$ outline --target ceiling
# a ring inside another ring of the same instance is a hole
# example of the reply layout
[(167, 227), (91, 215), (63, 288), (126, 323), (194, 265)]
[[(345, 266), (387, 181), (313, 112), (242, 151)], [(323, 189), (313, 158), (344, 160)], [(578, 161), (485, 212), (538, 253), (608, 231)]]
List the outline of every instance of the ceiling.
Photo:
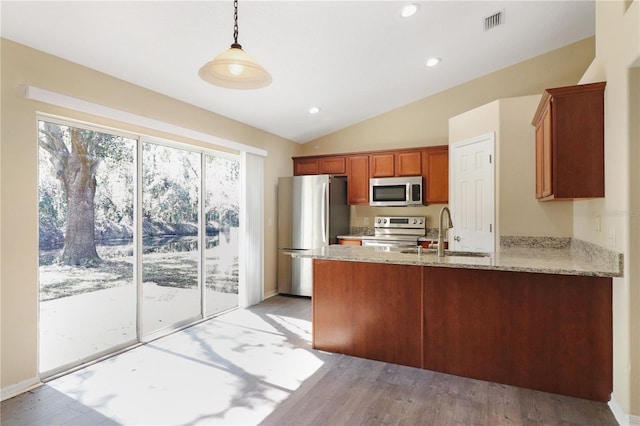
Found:
[[(1, 33), (3, 37), (88, 67), (297, 142), (303, 143), (481, 76), (593, 35), (595, 31), (595, 1), (239, 1), (239, 44), (273, 76), (272, 85), (262, 89), (241, 91), (210, 86), (198, 77), (199, 68), (233, 43), (233, 1), (99, 1), (42, 2), (24, 1), (1, 1)], [(498, 11), (504, 11), (504, 24), (484, 31), (484, 18)], [(414, 17), (400, 17), (401, 8), (410, 2), (421, 5)], [(443, 58), (437, 67), (427, 68), (425, 62), (428, 57)], [(318, 106), (322, 111), (313, 115), (308, 113), (310, 106)]]

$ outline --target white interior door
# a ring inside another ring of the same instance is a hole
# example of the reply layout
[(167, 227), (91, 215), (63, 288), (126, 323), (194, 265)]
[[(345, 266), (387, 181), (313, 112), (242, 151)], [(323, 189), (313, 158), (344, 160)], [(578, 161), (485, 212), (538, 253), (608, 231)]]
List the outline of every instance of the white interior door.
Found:
[(449, 232), (449, 246), (454, 250), (477, 251), (493, 252), (495, 247), (494, 186), (494, 132), (482, 136), (455, 143), (450, 146), (450, 208), (452, 216), (453, 228)]

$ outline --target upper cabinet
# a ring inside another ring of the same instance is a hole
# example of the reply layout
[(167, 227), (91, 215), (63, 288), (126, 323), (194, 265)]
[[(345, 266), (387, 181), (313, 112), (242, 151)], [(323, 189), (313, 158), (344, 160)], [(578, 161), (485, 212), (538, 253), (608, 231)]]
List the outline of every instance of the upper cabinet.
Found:
[(319, 162), (318, 158), (294, 158), (294, 176), (305, 175), (315, 175), (319, 174)]
[(422, 153), (422, 174), (424, 178), (423, 193), (423, 199), (428, 204), (448, 204), (449, 185), (449, 165), (448, 146), (425, 149)]
[(323, 157), (319, 159), (319, 174), (346, 175), (347, 171), (347, 156), (330, 156), (328, 157)]
[(294, 157), (294, 175), (319, 174), (346, 175), (348, 188), (348, 203), (354, 205), (362, 204), (369, 205), (369, 178), (407, 176), (424, 176), (423, 195), (424, 204), (446, 204), (448, 200), (448, 146), (431, 147), (391, 151), (381, 151), (336, 155), (301, 157)]
[(391, 177), (395, 176), (395, 162), (394, 153), (390, 152), (385, 152), (383, 153), (374, 153), (370, 155), (370, 178)]
[(303, 175), (331, 174), (333, 175), (346, 175), (347, 171), (347, 157), (343, 155), (341, 156), (306, 157), (294, 157), (294, 176)]
[(420, 150), (413, 150), (409, 151), (383, 152), (370, 154), (370, 169), (372, 178), (385, 177), (408, 176), (420, 176), (422, 173), (422, 156)]
[(554, 200), (565, 200), (604, 197), (604, 96), (605, 82), (549, 89), (545, 90), (532, 122), (535, 128), (536, 188), (536, 198), (541, 201)]
[(369, 155), (363, 154), (359, 154), (357, 155), (350, 155), (348, 158), (347, 191), (348, 205), (369, 204), (369, 164), (370, 160)]

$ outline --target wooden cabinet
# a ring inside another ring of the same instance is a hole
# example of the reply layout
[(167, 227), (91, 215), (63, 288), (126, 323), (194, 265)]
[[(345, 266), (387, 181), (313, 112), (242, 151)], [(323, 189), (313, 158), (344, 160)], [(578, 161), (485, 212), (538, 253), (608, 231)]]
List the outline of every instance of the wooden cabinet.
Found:
[(361, 246), (362, 245), (362, 241), (358, 239), (346, 239), (338, 238), (338, 244), (341, 245)]
[(422, 152), (422, 176), (424, 177), (423, 196), (423, 200), (425, 200), (425, 204), (448, 204), (449, 166), (448, 147), (444, 146), (439, 147), (427, 149)]
[(423, 199), (425, 204), (436, 203), (445, 205), (448, 201), (448, 145), (425, 148), (369, 152), (338, 155), (327, 155), (304, 157), (294, 157), (294, 175), (303, 175), (326, 174), (348, 176), (348, 203), (354, 205), (369, 203), (369, 178), (404, 176), (422, 176), (426, 179), (423, 189)]
[(422, 172), (422, 159), (420, 150), (414, 151), (402, 151), (374, 153), (370, 154), (370, 169), (372, 178), (402, 176), (420, 176)]
[(613, 356), (612, 329), (612, 278), (524, 273), (520, 272), (424, 267), (424, 354), (423, 368), (461, 376), (594, 400), (608, 401), (613, 388), (612, 365)]
[(323, 157), (319, 159), (319, 174), (344, 175), (347, 173), (347, 160), (346, 156), (333, 156), (329, 157)]
[(346, 175), (347, 170), (347, 157), (343, 155), (339, 156), (306, 157), (294, 157), (294, 175), (314, 175), (321, 174), (342, 175)]
[(536, 188), (536, 198), (542, 201), (551, 200), (565, 200), (604, 197), (604, 91), (606, 82), (596, 83), (550, 89), (545, 90), (532, 122), (535, 128)]
[(394, 153), (388, 152), (384, 153), (375, 153), (370, 155), (370, 168), (371, 172), (370, 177), (372, 178), (387, 177), (391, 177), (395, 176), (395, 162)]
[(505, 384), (607, 402), (613, 389), (612, 279), (607, 277), (580, 276), (410, 265), (354, 262), (314, 259), (313, 276), (312, 344), (314, 348)]
[(294, 176), (305, 175), (315, 175), (319, 174), (319, 162), (317, 158), (294, 158)]
[(421, 355), (422, 335), (421, 318), (421, 266), (415, 266), (333, 261), (315, 259), (313, 265), (314, 282), (312, 302), (313, 306), (312, 334), (313, 348), (420, 368), (422, 363)]
[(352, 155), (348, 157), (347, 166), (347, 173), (348, 177), (347, 186), (347, 192), (348, 204), (352, 205), (357, 204), (369, 204), (369, 155)]
[(400, 151), (395, 154), (396, 176), (420, 176), (421, 174), (423, 165), (422, 162), (421, 152), (418, 150), (416, 151)]

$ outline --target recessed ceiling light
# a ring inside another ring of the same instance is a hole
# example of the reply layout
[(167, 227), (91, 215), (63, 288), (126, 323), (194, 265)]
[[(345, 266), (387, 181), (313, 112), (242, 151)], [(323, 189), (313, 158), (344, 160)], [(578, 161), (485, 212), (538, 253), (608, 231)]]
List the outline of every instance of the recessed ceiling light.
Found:
[(312, 106), (314, 107), (309, 108), (309, 114), (316, 114), (320, 112), (321, 110), (322, 109), (316, 106)]
[(405, 6), (402, 10), (401, 15), (404, 19), (413, 15), (418, 11), (419, 7), (419, 5), (414, 3), (415, 4), (410, 4)]
[(429, 67), (433, 67), (440, 63), (442, 59), (434, 57), (433, 58), (429, 58), (426, 62), (426, 66)]

